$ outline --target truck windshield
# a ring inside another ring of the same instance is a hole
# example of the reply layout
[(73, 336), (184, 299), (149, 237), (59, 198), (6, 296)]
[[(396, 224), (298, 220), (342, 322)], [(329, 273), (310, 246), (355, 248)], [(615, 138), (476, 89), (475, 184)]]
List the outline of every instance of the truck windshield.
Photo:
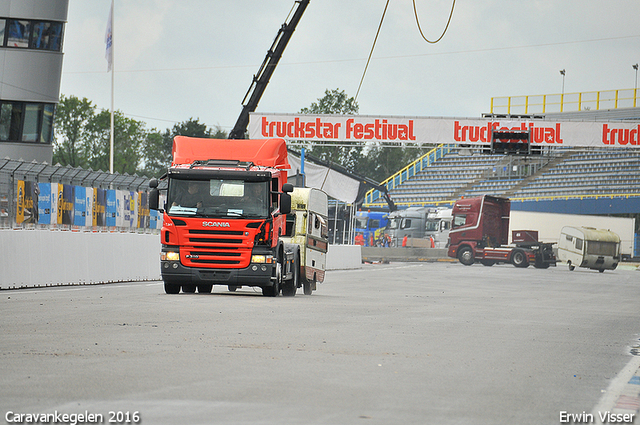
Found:
[(232, 217), (263, 218), (268, 216), (268, 187), (267, 182), (251, 182), (240, 180), (221, 179), (201, 180), (194, 180), (170, 179), (167, 202), (169, 215), (212, 217)]
[(355, 222), (355, 227), (359, 229), (367, 229), (367, 224), (368, 218), (364, 217), (356, 217)]
[(439, 229), (439, 220), (427, 220), (425, 228), (426, 231), (432, 231), (430, 232), (438, 231)]
[(399, 217), (395, 217), (393, 218), (389, 218), (388, 227), (388, 229), (396, 229), (400, 228), (400, 224), (402, 219)]

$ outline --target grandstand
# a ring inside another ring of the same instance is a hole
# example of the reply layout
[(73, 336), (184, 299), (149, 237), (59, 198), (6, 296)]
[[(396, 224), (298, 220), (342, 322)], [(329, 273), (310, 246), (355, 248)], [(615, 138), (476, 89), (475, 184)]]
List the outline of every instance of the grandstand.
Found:
[[(437, 159), (413, 174), (407, 172), (412, 164), (383, 182), (387, 187), (395, 203), (402, 207), (451, 205), (456, 199), (487, 194), (507, 197), (522, 201), (537, 201), (543, 199), (598, 197), (640, 197), (640, 149), (628, 148), (547, 148), (543, 154), (538, 156), (486, 155), (480, 152), (454, 146), (440, 145), (429, 153)], [(365, 200), (365, 207), (384, 206), (376, 191), (369, 191)]]

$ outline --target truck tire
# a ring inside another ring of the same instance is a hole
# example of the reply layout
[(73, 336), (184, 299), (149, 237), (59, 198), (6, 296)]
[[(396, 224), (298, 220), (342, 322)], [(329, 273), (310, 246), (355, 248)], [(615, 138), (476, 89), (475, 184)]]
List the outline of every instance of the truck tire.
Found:
[(196, 291), (196, 285), (194, 284), (183, 284), (182, 287), (182, 291), (185, 293), (195, 293)]
[(460, 248), (458, 252), (458, 258), (461, 263), (467, 266), (473, 265), (474, 261), (474, 256), (473, 251), (469, 246), (465, 246), (461, 248)]
[(167, 294), (179, 294), (180, 290), (180, 285), (166, 282), (164, 282), (164, 287), (166, 295)]
[(568, 267), (570, 271), (574, 271), (575, 270), (575, 266), (571, 263), (571, 261), (566, 262), (568, 263)]
[(211, 292), (213, 288), (213, 284), (198, 284), (197, 287), (198, 293), (211, 293)]
[(262, 287), (262, 292), (263, 296), (276, 297), (280, 294), (282, 275), (282, 254), (280, 258), (276, 264), (274, 284), (272, 286)]
[(483, 265), (488, 267), (493, 266), (496, 262), (494, 260), (490, 260), (484, 259), (480, 261)]
[(511, 256), (511, 260), (512, 264), (516, 267), (523, 268), (525, 268), (529, 266), (529, 264), (526, 253), (522, 250), (521, 249), (517, 249), (515, 250), (514, 250)]
[(295, 296), (300, 277), (300, 261), (298, 252), (295, 254), (293, 266), (292, 277), (290, 280), (284, 280), (282, 288), (282, 295), (286, 297), (291, 297)]
[(304, 295), (311, 295), (312, 293), (312, 289), (311, 282), (304, 282), (303, 285), (303, 291)]

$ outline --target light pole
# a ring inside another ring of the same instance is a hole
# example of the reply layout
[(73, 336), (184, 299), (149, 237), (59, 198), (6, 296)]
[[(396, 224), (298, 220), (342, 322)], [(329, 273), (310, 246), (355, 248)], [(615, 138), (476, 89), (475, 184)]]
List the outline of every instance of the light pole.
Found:
[(564, 93), (565, 77), (566, 71), (567, 70), (563, 69), (559, 71), (562, 76), (562, 85), (561, 104), (561, 108), (560, 112), (563, 112), (564, 97)]
[(631, 66), (635, 71), (635, 79), (634, 94), (634, 98), (633, 107), (636, 107), (637, 95), (638, 75), (638, 63), (635, 64)]

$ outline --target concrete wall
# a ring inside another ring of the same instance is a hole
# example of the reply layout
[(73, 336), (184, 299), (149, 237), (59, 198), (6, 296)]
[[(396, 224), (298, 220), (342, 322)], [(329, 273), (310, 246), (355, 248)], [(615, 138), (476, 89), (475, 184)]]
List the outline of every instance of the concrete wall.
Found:
[(160, 246), (159, 235), (124, 233), (97, 233), (39, 230), (0, 230), (0, 289), (78, 284), (92, 284), (125, 281), (160, 280)]
[(333, 270), (356, 269), (362, 268), (362, 260), (361, 245), (329, 245), (327, 255), (327, 259), (326, 270)]
[[(98, 233), (42, 230), (0, 230), (0, 289), (39, 287), (65, 285), (90, 284), (161, 279), (159, 254), (161, 249), (159, 235), (124, 233)], [(361, 246), (330, 245), (327, 255), (326, 270), (357, 269), (362, 267)]]
[(447, 249), (429, 248), (424, 248), (400, 247), (394, 248), (372, 247), (362, 247), (362, 260), (370, 262), (376, 261), (391, 262), (408, 262), (431, 261), (458, 261), (447, 256)]

